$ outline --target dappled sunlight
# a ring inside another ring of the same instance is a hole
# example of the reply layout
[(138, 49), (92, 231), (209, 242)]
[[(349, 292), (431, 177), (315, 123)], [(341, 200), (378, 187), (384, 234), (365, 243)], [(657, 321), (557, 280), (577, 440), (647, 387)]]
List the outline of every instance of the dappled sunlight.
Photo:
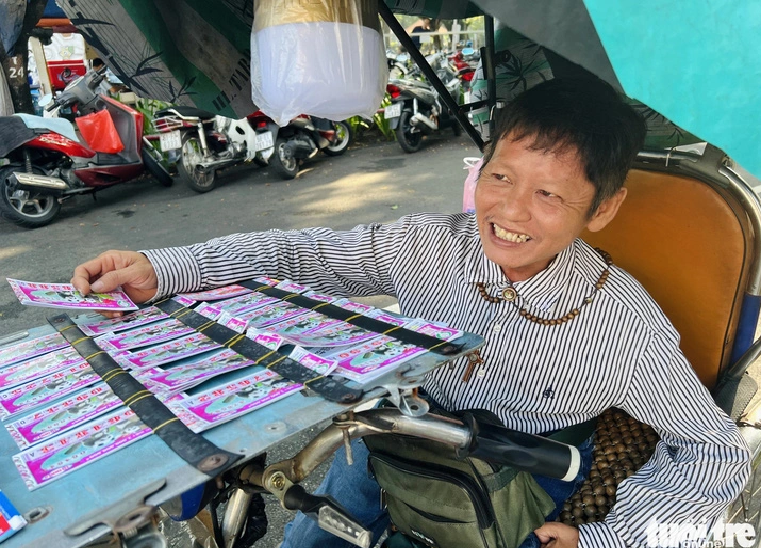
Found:
[(29, 246), (0, 246), (0, 261), (9, 259), (20, 255), (25, 253), (29, 253), (33, 252), (33, 248)]

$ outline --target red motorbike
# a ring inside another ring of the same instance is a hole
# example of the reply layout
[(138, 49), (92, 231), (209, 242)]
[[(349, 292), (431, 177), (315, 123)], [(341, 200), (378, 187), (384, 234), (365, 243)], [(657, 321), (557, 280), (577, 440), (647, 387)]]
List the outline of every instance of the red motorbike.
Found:
[[(51, 222), (59, 212), (63, 201), (75, 195), (95, 192), (108, 187), (134, 179), (146, 169), (164, 186), (170, 186), (173, 180), (158, 160), (160, 155), (143, 137), (143, 115), (128, 106), (98, 94), (96, 90), (103, 79), (104, 74), (93, 71), (75, 80), (46, 108), (49, 112), (57, 109), (58, 117), (45, 118), (26, 114), (0, 117), (0, 209), (5, 217), (19, 225), (31, 228), (45, 225)], [(68, 117), (79, 125), (79, 135)]]

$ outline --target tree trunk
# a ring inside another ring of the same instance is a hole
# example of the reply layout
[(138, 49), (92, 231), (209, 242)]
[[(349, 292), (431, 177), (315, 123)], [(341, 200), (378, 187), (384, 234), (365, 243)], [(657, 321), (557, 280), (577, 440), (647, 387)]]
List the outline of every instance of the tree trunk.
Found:
[(21, 31), (13, 49), (13, 54), (9, 55), (0, 41), (0, 61), (11, 95), (16, 112), (34, 113), (31, 91), (28, 79), (28, 40), (34, 28), (44, 12), (47, 0), (30, 0), (26, 10)]

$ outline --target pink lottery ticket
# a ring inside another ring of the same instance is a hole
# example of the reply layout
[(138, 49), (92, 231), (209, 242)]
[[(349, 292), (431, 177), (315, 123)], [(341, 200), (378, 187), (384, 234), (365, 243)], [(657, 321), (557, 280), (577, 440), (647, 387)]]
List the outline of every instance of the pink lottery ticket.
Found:
[(150, 434), (152, 430), (141, 422), (130, 409), (121, 408), (76, 430), (70, 431), (51, 439), (46, 443), (33, 447), (13, 456), (13, 460), (28, 488), (33, 490), (118, 450)]
[(248, 321), (249, 327), (262, 328), (308, 312), (308, 310), (297, 306), (287, 302), (276, 302), (243, 314), (236, 314), (236, 317)]
[(453, 340), (462, 336), (463, 332), (457, 329), (438, 324), (435, 324), (422, 319), (415, 319), (405, 324), (405, 328), (419, 333), (435, 337), (442, 340), (449, 341)]
[(80, 389), (97, 382), (100, 378), (92, 370), (86, 361), (79, 364), (35, 380), (21, 386), (0, 392), (0, 418), (4, 419), (30, 410), (39, 405), (43, 405), (64, 397)]
[(103, 349), (107, 351), (116, 351), (129, 350), (138, 347), (161, 343), (194, 332), (194, 330), (177, 320), (172, 318), (155, 323), (136, 329), (115, 334), (108, 334), (102, 335), (96, 339), (97, 344)]
[(121, 331), (145, 325), (152, 322), (170, 317), (166, 313), (155, 307), (149, 307), (117, 318), (100, 321), (95, 323), (79, 324), (80, 329), (87, 335), (95, 336), (107, 333)]
[(280, 335), (272, 332), (259, 330), (255, 328), (249, 328), (246, 333), (246, 336), (255, 342), (271, 350), (277, 350), (279, 347), (288, 342)]
[(5, 390), (65, 368), (66, 368), (85, 361), (74, 348), (68, 347), (25, 361), (16, 363), (0, 369), (0, 387)]
[(182, 295), (177, 295), (171, 298), (173, 300), (187, 307), (191, 306), (197, 302), (193, 299), (189, 297)]
[(354, 302), (348, 299), (341, 299), (335, 300), (332, 304), (351, 311), (361, 314), (366, 314), (375, 309), (372, 306)]
[(65, 348), (68, 344), (60, 333), (54, 333), (26, 341), (10, 346), (0, 347), (0, 368), (17, 362), (27, 360), (40, 355)]
[(222, 312), (218, 318), (217, 322), (226, 327), (240, 334), (245, 333), (248, 326), (248, 321), (243, 319), (232, 316), (229, 312)]
[(290, 355), (291, 358), (297, 361), (309, 369), (321, 375), (326, 376), (333, 372), (337, 366), (336, 361), (325, 357), (319, 356), (297, 346), (293, 350)]
[(280, 282), (274, 287), (279, 289), (293, 293), (302, 293), (309, 290), (310, 288), (296, 283), (290, 280), (284, 280)]
[(334, 347), (360, 344), (377, 337), (377, 333), (371, 332), (343, 321), (330, 319), (313, 312), (267, 327), (268, 329), (276, 332), (295, 344), (306, 347)]
[(266, 285), (270, 287), (274, 287), (278, 285), (281, 281), (279, 280), (265, 276), (259, 276), (261, 277), (254, 278), (253, 281), (261, 282), (264, 285)]
[(322, 294), (309, 290), (310, 291), (305, 291), (302, 295), (311, 299), (323, 302), (331, 303), (338, 299), (334, 297)]
[(237, 296), (253, 292), (251, 290), (236, 284), (200, 292), (182, 294), (178, 295), (186, 299), (189, 299), (195, 302), (200, 301), (213, 301)]
[(278, 302), (278, 299), (256, 292), (223, 301), (214, 303), (214, 306), (222, 311), (230, 313), (234, 315), (256, 309), (268, 304)]
[(140, 370), (153, 367), (191, 357), (202, 353), (221, 348), (219, 345), (201, 333), (195, 333), (178, 338), (167, 343), (141, 350), (131, 352), (127, 351), (118, 354), (117, 362), (124, 367)]
[(50, 406), (24, 416), (5, 426), (21, 450), (81, 425), (123, 404), (105, 383), (100, 383), (76, 393), (68, 398)]
[(58, 308), (67, 308), (105, 310), (117, 311), (134, 310), (138, 308), (124, 292), (116, 291), (109, 293), (91, 293), (87, 295), (83, 295), (70, 284), (58, 283), (38, 283), (6, 278), (20, 302), (25, 305)]
[(194, 309), (195, 312), (211, 320), (215, 320), (219, 317), (221, 313), (221, 309), (209, 304), (202, 303)]
[(353, 347), (326, 354), (325, 357), (336, 360), (339, 364), (334, 373), (360, 383), (366, 382), (379, 376), (403, 362), (426, 352), (425, 349), (402, 343), (388, 336), (381, 336), (360, 346)]
[(166, 368), (154, 368), (140, 373), (140, 380), (151, 390), (155, 389), (160, 392), (175, 392), (187, 389), (215, 376), (247, 367), (254, 364), (254, 362), (230, 350), (226, 349), (220, 352), (196, 361)]
[(380, 309), (375, 309), (370, 311), (365, 315), (369, 317), (392, 325), (401, 327), (412, 320), (411, 318), (400, 317), (389, 314), (384, 311)]
[(173, 401), (167, 399), (167, 404), (172, 411), (177, 407), (197, 417), (199, 421), (195, 426), (197, 431), (215, 426), (279, 400), (300, 390), (303, 386), (286, 380), (270, 370), (264, 370), (223, 386), (210, 389), (190, 397), (186, 397)]

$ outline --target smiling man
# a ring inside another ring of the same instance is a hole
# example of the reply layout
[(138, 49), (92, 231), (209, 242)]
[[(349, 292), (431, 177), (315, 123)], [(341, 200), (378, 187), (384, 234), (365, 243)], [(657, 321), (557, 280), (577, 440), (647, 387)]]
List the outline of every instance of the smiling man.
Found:
[[(652, 458), (638, 473), (621, 483), (607, 521), (575, 528), (552, 522), (576, 486), (536, 476), (536, 482), (559, 506), (522, 546), (585, 547), (645, 546), (649, 521), (677, 523), (715, 519), (741, 491), (749, 474), (749, 452), (736, 427), (715, 405), (679, 349), (679, 336), (657, 305), (630, 275), (613, 265), (609, 257), (578, 239), (583, 229), (601, 230), (612, 220), (625, 198), (624, 179), (644, 139), (644, 122), (603, 82), (550, 80), (525, 92), (502, 111), (492, 147), (487, 151), (476, 191), (476, 215), (416, 214), (387, 225), (362, 225), (343, 233), (324, 228), (234, 235), (187, 247), (135, 252), (108, 252), (76, 269), (72, 282), (81, 292), (112, 290), (119, 284), (137, 301), (222, 285), (262, 275), (292, 279), (318, 290), (340, 296), (392, 295), (398, 299), (403, 314), (442, 322), (484, 336), (483, 362), (471, 376), (466, 360), (430, 373), (424, 388), (434, 402), (447, 410), (481, 409), (493, 412), (508, 428), (546, 435), (588, 421), (614, 405), (655, 428), (661, 439)], [(322, 487), (377, 535), (388, 525), (388, 517), (378, 504), (379, 486), (366, 474), (367, 449), (355, 442), (353, 467), (339, 454)], [(300, 516), (287, 529), (283, 547), (348, 546)], [(587, 471), (592, 449), (591, 438), (578, 444)]]

